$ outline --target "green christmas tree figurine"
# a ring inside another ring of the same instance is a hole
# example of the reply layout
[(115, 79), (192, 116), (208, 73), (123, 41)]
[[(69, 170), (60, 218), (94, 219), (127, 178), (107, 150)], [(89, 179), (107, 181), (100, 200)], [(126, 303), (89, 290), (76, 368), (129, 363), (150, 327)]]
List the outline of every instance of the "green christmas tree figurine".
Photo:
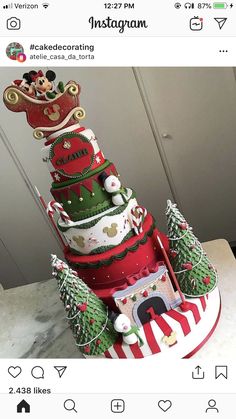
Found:
[(217, 272), (207, 257), (200, 243), (193, 233), (191, 228), (186, 221), (178, 209), (176, 204), (172, 204), (170, 200), (168, 200), (166, 213), (167, 219), (168, 233), (170, 244), (170, 260), (180, 286), (181, 291), (188, 297), (198, 297), (206, 294), (213, 290), (217, 283)]
[(108, 309), (101, 299), (98, 298), (77, 275), (69, 266), (54, 255), (52, 255), (53, 276), (57, 279), (62, 302), (63, 302), (67, 313), (67, 319), (72, 330), (77, 346), (82, 353), (88, 355), (99, 355), (103, 353), (114, 344), (118, 337), (118, 335), (114, 328), (112, 323), (108, 316)]

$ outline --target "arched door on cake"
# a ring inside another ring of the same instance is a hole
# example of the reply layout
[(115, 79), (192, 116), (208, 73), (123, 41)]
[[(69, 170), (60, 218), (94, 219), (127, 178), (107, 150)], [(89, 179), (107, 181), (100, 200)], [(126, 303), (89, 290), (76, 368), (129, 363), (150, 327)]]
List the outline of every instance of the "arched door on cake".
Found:
[(151, 297), (143, 299), (134, 309), (134, 317), (137, 322), (140, 326), (148, 322), (158, 316), (166, 312), (170, 309), (170, 306), (167, 300), (164, 295), (158, 294)]

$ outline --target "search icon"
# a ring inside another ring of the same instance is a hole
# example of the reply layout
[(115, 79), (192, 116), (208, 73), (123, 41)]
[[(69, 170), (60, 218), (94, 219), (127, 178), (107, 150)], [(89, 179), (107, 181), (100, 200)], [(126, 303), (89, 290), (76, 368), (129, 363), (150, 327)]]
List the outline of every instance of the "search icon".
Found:
[(64, 406), (65, 410), (69, 411), (73, 411), (72, 410), (76, 412), (77, 413), (78, 413), (76, 409), (75, 408), (76, 404), (75, 406), (75, 401), (71, 399), (67, 399), (66, 401), (65, 399)]

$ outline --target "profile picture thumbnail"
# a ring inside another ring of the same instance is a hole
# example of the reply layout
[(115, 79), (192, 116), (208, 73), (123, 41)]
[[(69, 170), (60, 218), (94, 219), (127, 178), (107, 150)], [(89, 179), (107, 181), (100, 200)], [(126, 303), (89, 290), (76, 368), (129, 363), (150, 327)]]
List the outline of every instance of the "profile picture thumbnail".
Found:
[(6, 53), (7, 57), (14, 61), (23, 62), (26, 60), (26, 55), (25, 55), (23, 46), (19, 43), (17, 42), (13, 42), (9, 44), (6, 49)]

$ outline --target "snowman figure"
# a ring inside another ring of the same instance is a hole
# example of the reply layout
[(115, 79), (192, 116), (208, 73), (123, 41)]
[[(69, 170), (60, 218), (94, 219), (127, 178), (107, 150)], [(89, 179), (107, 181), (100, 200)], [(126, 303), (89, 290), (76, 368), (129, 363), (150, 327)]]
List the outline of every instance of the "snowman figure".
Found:
[(144, 341), (141, 337), (139, 332), (139, 328), (137, 326), (131, 325), (131, 321), (125, 314), (121, 314), (116, 317), (116, 318), (113, 325), (115, 330), (123, 335), (123, 340), (126, 344), (131, 345), (136, 344), (138, 341), (140, 346), (144, 345)]
[(115, 206), (120, 206), (128, 202), (131, 197), (132, 193), (132, 191), (130, 188), (126, 188), (122, 187), (120, 180), (116, 176), (112, 175), (108, 176), (106, 173), (102, 173), (100, 177), (104, 183), (104, 187), (106, 191), (112, 195), (112, 201)]

